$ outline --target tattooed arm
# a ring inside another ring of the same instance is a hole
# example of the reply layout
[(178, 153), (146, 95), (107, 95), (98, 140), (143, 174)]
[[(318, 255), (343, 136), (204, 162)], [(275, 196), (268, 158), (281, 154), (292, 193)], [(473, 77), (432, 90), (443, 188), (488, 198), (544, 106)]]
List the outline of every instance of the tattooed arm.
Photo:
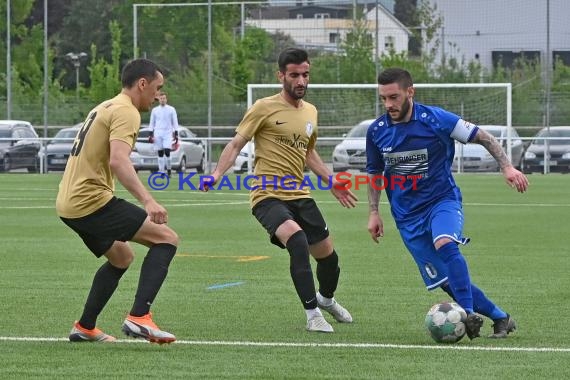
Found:
[(479, 144), (483, 146), (494, 158), (498, 163), (502, 171), (507, 167), (512, 165), (509, 160), (502, 147), (493, 135), (484, 130), (479, 128), (474, 138), (470, 142)]
[(381, 189), (383, 185), (382, 180), (380, 177), (370, 174), (369, 173), (368, 190), (369, 216), (368, 226), (368, 230), (373, 240), (378, 244), (378, 237), (383, 237), (383, 222), (379, 210), (379, 201), (380, 197)]
[(527, 190), (529, 183), (525, 175), (513, 167), (500, 144), (498, 142), (491, 134), (479, 128), (475, 136), (470, 142), (482, 145), (495, 159), (497, 161), (505, 179), (508, 185), (517, 189), (518, 192), (522, 193)]

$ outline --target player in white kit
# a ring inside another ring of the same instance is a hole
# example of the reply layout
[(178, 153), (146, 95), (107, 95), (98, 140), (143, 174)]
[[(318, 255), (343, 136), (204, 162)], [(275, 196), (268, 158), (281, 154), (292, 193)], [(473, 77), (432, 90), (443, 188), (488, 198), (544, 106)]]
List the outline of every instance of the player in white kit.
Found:
[(154, 146), (158, 153), (158, 171), (161, 173), (167, 173), (170, 178), (171, 173), (171, 159), (170, 155), (173, 145), (177, 144), (178, 140), (178, 123), (177, 114), (175, 108), (167, 104), (167, 93), (161, 92), (159, 96), (159, 105), (152, 109), (150, 120), (151, 135), (149, 141), (154, 143)]

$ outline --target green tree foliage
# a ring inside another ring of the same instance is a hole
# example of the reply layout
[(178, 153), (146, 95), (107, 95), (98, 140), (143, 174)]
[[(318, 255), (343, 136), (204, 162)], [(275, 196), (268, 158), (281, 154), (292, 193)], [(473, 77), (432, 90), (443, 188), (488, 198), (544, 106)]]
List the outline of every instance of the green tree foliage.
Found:
[(341, 68), (341, 81), (344, 83), (369, 83), (374, 78), (375, 66), (372, 53), (374, 50), (374, 41), (368, 29), (366, 20), (361, 18), (355, 20), (354, 26), (352, 32), (348, 34), (345, 40), (340, 44), (345, 54), (340, 60)]
[(405, 52), (395, 53), (397, 52), (391, 52), (388, 54), (384, 54), (381, 58), (381, 65), (384, 69), (396, 67), (402, 68), (410, 72), (416, 83), (428, 83), (431, 79), (428, 69), (420, 60), (409, 59)]
[(247, 84), (252, 83), (253, 73), (245, 49), (241, 47), (242, 43), (237, 43), (234, 52), (231, 69), (232, 85), (232, 94), (236, 100), (246, 101), (247, 96)]
[(417, 0), (395, 0), (394, 7), (394, 16), (406, 26), (410, 29), (413, 35), (410, 37), (408, 45), (409, 55), (415, 57), (421, 56), (422, 43), (421, 28), (420, 29), (419, 14), (417, 8)]
[(560, 59), (556, 59), (552, 76), (552, 90), (553, 92), (551, 98), (552, 103), (551, 110), (551, 125), (570, 125), (570, 66), (564, 65)]
[[(63, 23), (51, 38), (54, 44), (56, 55), (56, 75), (62, 74), (62, 83), (65, 88), (75, 89), (75, 73), (73, 65), (64, 57), (67, 53), (72, 52), (77, 53), (84, 52), (88, 53), (92, 45), (97, 46), (98, 55), (108, 60), (112, 60), (113, 40), (108, 25), (108, 21), (115, 20), (120, 21), (124, 28), (129, 24), (132, 18), (124, 21), (117, 17), (117, 9), (126, 5), (123, 0), (107, 0), (105, 1), (70, 1), (67, 9), (59, 9), (60, 13), (67, 11), (67, 16), (63, 19)], [(89, 84), (90, 79), (86, 70), (79, 70), (80, 82)], [(121, 41), (122, 46), (126, 41)], [(122, 57), (125, 61), (128, 57)]]
[(247, 84), (252, 82), (259, 83), (263, 81), (266, 73), (267, 60), (273, 50), (273, 40), (267, 32), (258, 28), (251, 27), (246, 29), (244, 37), (236, 42), (233, 51), (234, 52), (230, 67), (232, 83), (232, 92), (236, 100), (246, 101), (247, 96)]
[[(177, 107), (182, 124), (206, 123), (209, 104), (208, 63), (213, 62), (212, 99), (214, 108), (235, 113), (235, 119), (242, 114), (247, 82), (275, 83), (276, 59), (282, 48), (297, 45), (290, 37), (281, 32), (270, 34), (260, 29), (246, 28), (245, 36), (241, 36), (241, 5), (212, 3), (212, 55), (208, 56), (208, 8), (203, 1), (180, 2), (180, 6), (166, 6), (171, 0), (149, 0), (150, 6), (138, 6), (136, 31), (138, 40), (138, 56), (153, 59), (164, 68), (167, 79), (165, 89), (169, 94), (169, 101)], [(48, 9), (49, 23), (49, 95), (50, 123), (68, 124), (80, 120), (93, 104), (114, 95), (120, 88), (120, 69), (133, 56), (133, 4), (139, 0), (108, 0), (104, 1), (50, 0)], [(536, 62), (518, 62), (513, 68), (505, 69), (501, 65), (486, 71), (477, 60), (464, 60), (455, 46), (446, 43), (444, 56), (441, 52), (443, 18), (432, 0), (395, 0), (395, 15), (414, 33), (408, 53), (389, 52), (380, 57), (381, 68), (398, 66), (408, 69), (418, 83), (441, 82), (513, 82), (513, 125), (541, 125), (546, 117), (545, 72)], [(13, 115), (40, 121), (43, 97), (43, 0), (11, 0), (11, 37)], [(360, 17), (355, 22), (354, 29), (338, 46), (338, 52), (310, 51), (312, 83), (375, 83), (374, 41), (365, 21)], [(567, 124), (570, 119), (570, 68), (556, 61), (553, 74), (550, 106), (552, 124)], [(65, 53), (90, 52), (89, 70), (80, 68), (80, 104), (75, 103), (75, 72)], [(6, 61), (0, 58), (0, 102), (6, 93)], [(0, 38), (0, 56), (6, 56), (6, 38)], [(6, 17), (0, 17), (0, 35), (6, 34)], [(339, 107), (343, 106), (344, 94), (330, 100)], [(219, 121), (214, 114), (213, 123), (229, 124), (230, 118)], [(5, 15), (6, 1), (0, 1), (0, 14)], [(0, 117), (7, 107), (0, 106)], [(248, 10), (259, 5), (248, 5)]]
[(97, 45), (91, 45), (91, 61), (88, 67), (91, 79), (91, 86), (88, 95), (92, 102), (97, 103), (114, 96), (121, 89), (120, 78), (120, 59), (122, 51), (120, 42), (121, 40), (121, 29), (117, 21), (112, 21), (108, 23), (112, 41), (112, 58), (109, 63), (104, 57), (98, 57)]
[[(42, 25), (36, 25), (29, 28), (24, 24), (32, 9), (33, 4), (33, 0), (23, 0), (15, 2), (12, 0), (10, 9), (11, 63), (12, 92), (15, 97), (29, 95), (31, 91), (38, 91), (42, 83), (42, 74), (40, 73), (40, 82), (37, 81), (38, 74), (37, 67), (42, 62), (41, 58), (43, 53), (42, 35)], [(3, 37), (0, 40), (0, 51), (2, 57), (6, 57), (7, 49), (7, 42), (5, 38), (7, 31), (6, 19), (7, 3), (4, 1), (0, 3), (0, 12), (4, 17), (0, 18), (0, 32)], [(6, 59), (0, 60), (0, 90), (2, 94), (6, 94)]]

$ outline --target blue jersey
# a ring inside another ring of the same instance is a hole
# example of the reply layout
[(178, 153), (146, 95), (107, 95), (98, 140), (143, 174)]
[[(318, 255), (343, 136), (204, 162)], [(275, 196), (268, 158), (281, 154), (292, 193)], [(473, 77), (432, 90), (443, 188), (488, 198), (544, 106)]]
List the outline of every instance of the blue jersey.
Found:
[(455, 151), (455, 140), (465, 143), (471, 140), (478, 130), (476, 126), (463, 120), (459, 116), (437, 107), (428, 106), (414, 102), (412, 116), (408, 123), (393, 123), (388, 114), (384, 114), (372, 123), (367, 132), (367, 173), (374, 175), (378, 175), (382, 182), (377, 189), (386, 191), (393, 217), (399, 226), (403, 223), (410, 222), (419, 217), (424, 217), (437, 202), (443, 199), (461, 201), (461, 194), (451, 173), (451, 168)]

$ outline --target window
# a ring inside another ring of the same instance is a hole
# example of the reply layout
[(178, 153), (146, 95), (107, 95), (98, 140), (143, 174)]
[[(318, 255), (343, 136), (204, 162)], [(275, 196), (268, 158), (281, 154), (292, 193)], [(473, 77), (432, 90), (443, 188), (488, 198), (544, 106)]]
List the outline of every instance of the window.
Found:
[(303, 14), (297, 14), (296, 17), (298, 19), (303, 19)]
[(340, 42), (340, 33), (329, 33), (329, 43), (334, 43), (336, 44)]
[(554, 50), (552, 54), (553, 54), (553, 61), (554, 67), (556, 66), (556, 62), (559, 61), (563, 64), (567, 66), (570, 66), (570, 50), (566, 51), (558, 50), (559, 51)]
[(330, 18), (330, 14), (328, 13), (317, 13), (313, 16), (317, 19), (321, 19)]
[(392, 36), (386, 36), (384, 40), (384, 46), (385, 50), (393, 50), (394, 48), (395, 42), (395, 38)]
[(492, 61), (495, 68), (499, 66), (510, 69), (514, 68), (517, 61), (522, 60), (532, 63), (536, 64), (540, 64), (540, 51), (492, 51)]

